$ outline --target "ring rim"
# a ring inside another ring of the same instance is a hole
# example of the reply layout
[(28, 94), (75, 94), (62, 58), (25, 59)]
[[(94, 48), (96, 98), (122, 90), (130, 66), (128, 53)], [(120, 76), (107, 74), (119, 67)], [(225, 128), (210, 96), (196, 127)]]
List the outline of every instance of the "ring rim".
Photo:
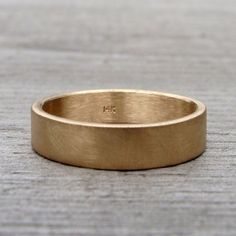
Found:
[[(32, 104), (31, 110), (37, 114), (47, 119), (53, 120), (62, 123), (66, 124), (83, 126), (87, 127), (104, 128), (119, 128), (123, 129), (128, 128), (144, 128), (159, 127), (171, 125), (188, 121), (193, 119), (201, 115), (206, 111), (206, 107), (203, 103), (198, 100), (188, 97), (180, 95), (170, 93), (153, 91), (151, 90), (124, 89), (123, 89), (96, 89), (92, 90), (87, 90), (72, 92), (63, 93), (56, 95), (46, 97), (37, 101)], [(78, 121), (58, 116), (49, 113), (44, 110), (43, 106), (46, 102), (60, 98), (62, 98), (79, 94), (105, 93), (103, 92), (114, 92), (133, 93), (137, 93), (159, 95), (173, 98), (188, 102), (194, 102), (197, 106), (195, 111), (185, 116), (175, 119), (165, 121), (148, 123), (141, 123), (137, 124), (131, 123), (122, 124), (112, 123), (92, 122)]]

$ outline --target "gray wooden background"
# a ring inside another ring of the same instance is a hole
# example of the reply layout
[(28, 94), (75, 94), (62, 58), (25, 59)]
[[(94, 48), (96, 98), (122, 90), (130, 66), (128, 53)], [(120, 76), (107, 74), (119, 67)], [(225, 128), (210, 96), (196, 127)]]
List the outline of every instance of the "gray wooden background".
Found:
[[(236, 235), (236, 76), (236, 0), (230, 0), (91, 0), (0, 0), (0, 236), (16, 235), (22, 236), (35, 235), (141, 235), (192, 235), (196, 236), (205, 235)], [(132, 88), (165, 91), (193, 97), (202, 101), (208, 106), (208, 145), (206, 153), (198, 159), (179, 166), (145, 171), (122, 172), (92, 170), (67, 166), (49, 161), (38, 156), (31, 150), (30, 137), (30, 107), (32, 102), (39, 98), (61, 92), (97, 88)]]

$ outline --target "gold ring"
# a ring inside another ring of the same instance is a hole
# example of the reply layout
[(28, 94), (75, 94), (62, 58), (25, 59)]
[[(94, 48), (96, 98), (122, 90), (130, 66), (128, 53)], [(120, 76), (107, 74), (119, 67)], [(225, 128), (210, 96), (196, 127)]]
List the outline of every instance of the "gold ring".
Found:
[(175, 165), (192, 159), (198, 156), (204, 152), (206, 143), (206, 107), (201, 102), (182, 96), (151, 91), (133, 90), (116, 89), (112, 90), (102, 90), (82, 91), (51, 97), (37, 101), (32, 106), (32, 146), (35, 151), (48, 159), (67, 164), (84, 167), (100, 169), (127, 170), (145, 169)]

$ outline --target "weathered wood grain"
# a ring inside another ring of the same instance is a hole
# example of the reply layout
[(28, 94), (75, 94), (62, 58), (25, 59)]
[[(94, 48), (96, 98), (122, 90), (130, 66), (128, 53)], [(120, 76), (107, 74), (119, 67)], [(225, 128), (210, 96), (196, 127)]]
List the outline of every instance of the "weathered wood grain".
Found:
[[(184, 0), (180, 1), (162, 0), (122, 0), (118, 1), (102, 0), (71, 1), (61, 0), (42, 0), (38, 1), (22, 0), (0, 0), (0, 171), (0, 235), (135, 235), (220, 235), (236, 235), (236, 85), (236, 0)], [(95, 88), (133, 88), (150, 89), (177, 93), (197, 98), (204, 102), (208, 107), (208, 145), (206, 153), (196, 160), (174, 167), (145, 171), (123, 172), (101, 171), (66, 166), (43, 159), (31, 151), (30, 138), (30, 105), (35, 99), (60, 92)]]

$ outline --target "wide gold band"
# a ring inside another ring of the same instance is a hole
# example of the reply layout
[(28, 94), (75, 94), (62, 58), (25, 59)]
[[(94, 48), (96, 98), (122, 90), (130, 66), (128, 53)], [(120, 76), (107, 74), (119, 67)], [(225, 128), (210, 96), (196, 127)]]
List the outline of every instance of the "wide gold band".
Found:
[(65, 94), (41, 100), (33, 104), (32, 109), (32, 146), (35, 151), (49, 159), (63, 163), (72, 165), (92, 168), (124, 170), (144, 169), (174, 165), (190, 160), (198, 156), (204, 151), (206, 142), (206, 109), (204, 105), (198, 101), (188, 98), (176, 95), (150, 91), (132, 90), (101, 90), (85, 91)]

